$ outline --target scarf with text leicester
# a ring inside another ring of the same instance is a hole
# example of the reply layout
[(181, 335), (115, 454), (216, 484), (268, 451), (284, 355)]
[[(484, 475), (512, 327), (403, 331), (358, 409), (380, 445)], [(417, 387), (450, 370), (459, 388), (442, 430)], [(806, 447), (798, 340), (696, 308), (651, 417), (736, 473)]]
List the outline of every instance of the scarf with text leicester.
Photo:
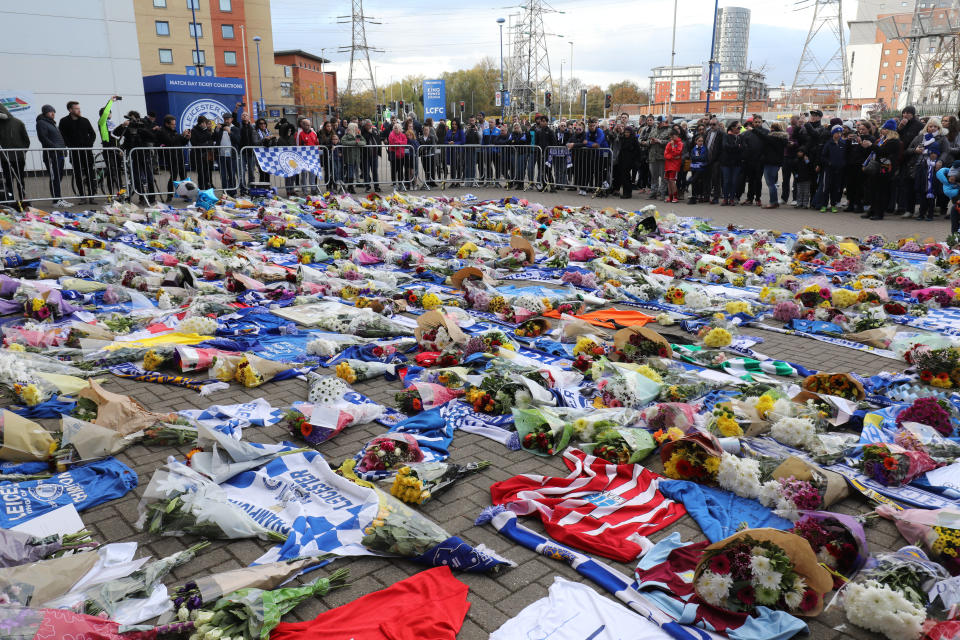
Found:
[[(284, 543), (272, 548), (253, 563), (258, 564), (328, 554), (347, 556), (391, 554), (371, 550), (364, 546), (365, 531), (381, 515), (381, 502), (389, 498), (373, 489), (361, 486), (333, 472), (319, 453), (311, 451), (290, 454), (273, 460), (259, 469), (242, 472), (221, 485), (230, 501), (240, 507), (258, 522), (275, 530), (282, 530), (289, 535)], [(415, 561), (436, 566), (445, 565), (465, 571), (486, 572), (509, 562), (480, 547), (475, 548), (455, 536), (450, 536), (418, 555), (412, 552), (408, 555)], [(418, 526), (429, 528), (430, 523), (424, 519)]]

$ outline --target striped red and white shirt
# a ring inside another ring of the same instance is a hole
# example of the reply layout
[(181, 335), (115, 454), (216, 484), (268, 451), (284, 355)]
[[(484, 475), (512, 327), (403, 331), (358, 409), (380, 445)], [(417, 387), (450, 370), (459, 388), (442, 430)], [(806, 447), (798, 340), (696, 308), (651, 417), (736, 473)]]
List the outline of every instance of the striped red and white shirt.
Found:
[(686, 514), (683, 506), (668, 499), (658, 490), (658, 475), (638, 464), (615, 465), (577, 449), (567, 449), (562, 456), (571, 473), (567, 478), (524, 474), (491, 485), (491, 495), (494, 505), (505, 505), (520, 516), (538, 512), (548, 535), (560, 542), (622, 562), (631, 562), (652, 545), (646, 536), (669, 525)]

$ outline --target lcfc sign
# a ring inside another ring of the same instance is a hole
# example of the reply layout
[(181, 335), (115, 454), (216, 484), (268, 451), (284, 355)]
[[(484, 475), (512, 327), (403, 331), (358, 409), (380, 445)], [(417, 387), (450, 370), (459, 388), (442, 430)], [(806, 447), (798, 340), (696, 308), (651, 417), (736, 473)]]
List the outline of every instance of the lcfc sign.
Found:
[(445, 79), (437, 79), (435, 80), (423, 80), (424, 109), (424, 117), (436, 120), (446, 119)]

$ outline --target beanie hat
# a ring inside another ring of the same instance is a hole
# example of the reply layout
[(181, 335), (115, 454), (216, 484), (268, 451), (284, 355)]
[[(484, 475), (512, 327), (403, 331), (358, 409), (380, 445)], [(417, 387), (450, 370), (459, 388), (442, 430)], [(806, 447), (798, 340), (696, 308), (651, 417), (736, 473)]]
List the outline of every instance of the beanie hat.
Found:
[(912, 105), (908, 105), (903, 109), (901, 113), (908, 113), (915, 116), (916, 114), (916, 107)]
[(54, 107), (48, 104), (46, 104), (41, 107), (41, 113), (44, 114), (54, 112), (56, 111)]
[(842, 125), (842, 119), (838, 117), (833, 117), (835, 118), (831, 118), (830, 123), (831, 126), (840, 125)]
[(846, 120), (841, 124), (845, 127), (851, 129), (851, 130), (855, 128), (854, 122), (851, 120)]
[(939, 155), (941, 151), (940, 144), (935, 141), (930, 144), (926, 146), (926, 150), (927, 154), (935, 154)]
[(891, 118), (884, 122), (881, 128), (886, 130), (897, 131), (897, 121)]
[(948, 172), (948, 176), (950, 177), (954, 177), (955, 178), (960, 177), (960, 168), (955, 167), (951, 167)]
[(843, 127), (841, 125), (837, 124), (838, 125), (833, 125), (831, 128), (831, 134), (840, 133), (844, 132), (843, 131)]

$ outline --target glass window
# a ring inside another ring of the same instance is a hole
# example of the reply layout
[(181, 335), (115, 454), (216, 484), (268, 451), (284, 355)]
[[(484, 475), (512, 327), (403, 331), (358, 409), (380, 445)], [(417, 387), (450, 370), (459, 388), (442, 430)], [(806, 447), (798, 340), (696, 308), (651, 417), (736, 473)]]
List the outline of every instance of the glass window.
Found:
[(232, 11), (232, 4), (231, 0), (219, 0), (219, 6), (221, 11), (228, 12)]
[(887, 78), (887, 74), (881, 74), (881, 78), (882, 80), (886, 80)]
[(194, 48), (192, 51), (193, 65), (205, 65), (205, 50), (199, 50), (199, 52)]
[(902, 65), (902, 61), (896, 61), (896, 65), (897, 67), (901, 67)]
[(224, 51), (224, 61), (226, 65), (231, 66), (237, 66), (237, 56), (235, 51)]
[(167, 7), (166, 0), (153, 0), (153, 6), (156, 8), (165, 8)]
[(292, 97), (292, 83), (288, 82), (280, 82), (281, 97)]
[(881, 93), (886, 91), (886, 87), (884, 86), (879, 86), (878, 88), (878, 92), (882, 92)]
[(284, 76), (285, 77), (291, 77), (292, 71), (291, 66), (285, 65), (283, 66)]
[(199, 0), (186, 0), (187, 9), (195, 9), (199, 10), (200, 8)]
[(156, 35), (161, 36), (170, 36), (169, 21), (155, 21), (155, 25)]
[(885, 49), (884, 51), (884, 55), (889, 55), (891, 51), (890, 49)]
[(898, 55), (902, 55), (904, 52), (904, 50), (902, 49), (898, 49), (897, 52)]
[(889, 62), (885, 61), (882, 64), (883, 67), (887, 67), (889, 66)]
[(173, 64), (173, 55), (171, 49), (159, 49), (159, 62), (162, 64)]
[(221, 25), (222, 37), (224, 39), (234, 39), (234, 29), (233, 25), (224, 24)]
[(203, 31), (201, 23), (189, 23), (189, 33), (190, 37), (203, 37)]

